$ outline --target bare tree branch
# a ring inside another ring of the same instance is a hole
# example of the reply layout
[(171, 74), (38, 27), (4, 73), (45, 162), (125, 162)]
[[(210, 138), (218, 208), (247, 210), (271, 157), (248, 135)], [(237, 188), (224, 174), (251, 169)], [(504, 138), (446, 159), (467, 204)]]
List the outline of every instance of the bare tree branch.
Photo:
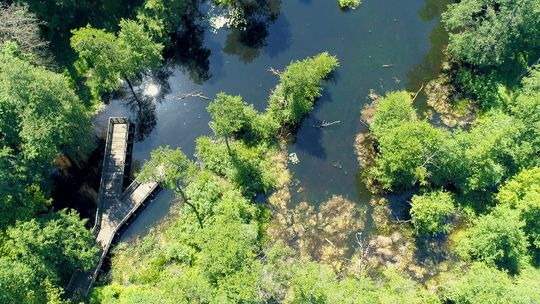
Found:
[(313, 125), (313, 127), (319, 128), (331, 126), (332, 125), (341, 123), (341, 121), (325, 122), (324, 119), (320, 125)]
[(176, 97), (179, 101), (180, 100), (190, 97), (196, 97), (201, 98), (205, 100), (210, 100), (210, 98), (202, 94), (202, 92), (198, 91), (192, 91), (194, 92), (179, 95)]
[(272, 74), (276, 76), (280, 76), (281, 74), (282, 73), (278, 70), (272, 67), (269, 67), (268, 71), (272, 73)]
[(16, 4), (6, 5), (0, 3), (0, 44), (9, 41), (15, 42), (22, 52), (34, 55), (33, 62), (39, 64), (52, 66), (52, 57), (48, 50), (49, 42), (41, 38), (40, 26), (45, 22), (38, 20), (36, 16), (28, 11), (28, 5), (24, 4)]

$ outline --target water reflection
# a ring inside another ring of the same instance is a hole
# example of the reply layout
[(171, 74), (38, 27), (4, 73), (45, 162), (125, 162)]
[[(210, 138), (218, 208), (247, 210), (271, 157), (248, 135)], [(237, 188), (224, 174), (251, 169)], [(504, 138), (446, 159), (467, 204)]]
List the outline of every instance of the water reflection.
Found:
[(256, 1), (244, 2), (240, 4), (238, 8), (242, 13), (242, 22), (236, 25), (230, 30), (226, 39), (225, 46), (223, 50), (226, 54), (237, 55), (245, 63), (250, 63), (260, 55), (260, 49), (268, 44), (266, 41), (269, 35), (268, 28), (270, 24), (274, 23), (279, 15), (281, 7), (281, 0), (260, 0)]
[[(412, 68), (407, 74), (407, 80), (406, 89), (410, 91), (416, 91), (424, 84), (435, 77), (440, 73), (442, 62), (444, 58), (444, 48), (448, 42), (448, 34), (439, 19), (429, 35), (430, 48), (429, 52), (424, 56), (423, 60)], [(445, 11), (448, 4), (453, 3), (453, 0), (426, 0), (424, 7), (418, 13), (420, 17), (423, 21), (432, 21), (440, 18), (441, 13)]]
[(211, 52), (209, 49), (203, 46), (205, 30), (201, 24), (195, 23), (199, 16), (185, 16), (182, 20), (181, 26), (174, 36), (172, 46), (165, 54), (166, 58), (171, 58), (173, 62), (178, 64), (187, 75), (197, 84), (202, 84), (212, 76), (209, 71), (210, 62), (209, 59)]
[(238, 56), (242, 62), (246, 63), (250, 63), (260, 55), (260, 51), (259, 47), (252, 47), (245, 44), (241, 42), (242, 30), (233, 28), (229, 32), (227, 36), (223, 50), (226, 54)]
[(290, 48), (292, 41), (292, 36), (290, 32), (290, 25), (287, 19), (284, 15), (281, 15), (269, 27), (270, 33), (266, 39), (266, 44), (267, 44), (264, 48), (265, 53), (269, 55), (270, 57), (274, 57), (284, 52)]
[(166, 65), (160, 69), (155, 71), (149, 71), (136, 80), (133, 90), (129, 90), (126, 99), (126, 103), (130, 111), (130, 117), (135, 126), (135, 138), (138, 142), (144, 140), (151, 132), (157, 123), (156, 107), (156, 103), (163, 101), (171, 89), (168, 79), (172, 73), (172, 69), (170, 65)]
[(434, 19), (439, 17), (446, 9), (448, 5), (455, 2), (456, 1), (450, 0), (426, 0), (425, 3), (424, 7), (419, 11), (419, 15), (423, 21), (430, 21)]

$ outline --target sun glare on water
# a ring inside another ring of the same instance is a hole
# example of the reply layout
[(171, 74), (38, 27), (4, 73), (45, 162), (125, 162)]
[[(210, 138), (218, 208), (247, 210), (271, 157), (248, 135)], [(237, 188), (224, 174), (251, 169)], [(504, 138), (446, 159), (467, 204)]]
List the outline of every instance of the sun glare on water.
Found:
[(159, 91), (159, 86), (155, 84), (147, 84), (143, 92), (146, 96), (154, 97), (158, 95)]

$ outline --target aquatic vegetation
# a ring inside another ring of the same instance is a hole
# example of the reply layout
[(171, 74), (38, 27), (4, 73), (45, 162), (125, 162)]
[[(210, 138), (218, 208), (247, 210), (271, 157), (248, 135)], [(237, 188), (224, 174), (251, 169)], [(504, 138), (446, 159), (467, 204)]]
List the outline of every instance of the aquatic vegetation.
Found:
[(268, 227), (268, 234), (272, 240), (280, 240), (298, 250), (300, 255), (330, 265), (337, 271), (341, 271), (347, 262), (347, 258), (352, 255), (353, 248), (351, 244), (356, 234), (363, 230), (366, 217), (366, 210), (359, 207), (352, 202), (340, 196), (334, 196), (317, 208), (307, 203), (303, 202), (292, 208), (282, 204), (272, 205), (274, 209), (273, 218)]
[(339, 5), (342, 9), (345, 8), (356, 9), (362, 2), (362, 0), (338, 0), (339, 4)]

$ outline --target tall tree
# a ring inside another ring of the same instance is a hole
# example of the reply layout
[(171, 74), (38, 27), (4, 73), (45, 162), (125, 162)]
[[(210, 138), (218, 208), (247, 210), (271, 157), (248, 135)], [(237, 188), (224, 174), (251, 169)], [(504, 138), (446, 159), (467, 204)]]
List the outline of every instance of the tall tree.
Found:
[(39, 64), (50, 64), (51, 59), (48, 50), (48, 42), (42, 38), (39, 26), (44, 24), (36, 18), (36, 16), (28, 11), (28, 6), (24, 4), (14, 4), (8, 5), (0, 4), (0, 44), (9, 41), (16, 42), (22, 52), (33, 55), (32, 62)]
[[(89, 269), (97, 260), (97, 250), (92, 232), (84, 227), (85, 222), (81, 221), (77, 214), (60, 211), (40, 218), (18, 223), (4, 231), (0, 245), (0, 252), (2, 257), (0, 261), (0, 299), (8, 299), (7, 303), (46, 303), (62, 294), (61, 286), (66, 284), (74, 270), (84, 271)], [(15, 291), (12, 285), (14, 283), (21, 284)]]
[(496, 208), (492, 213), (481, 216), (460, 240), (458, 246), (458, 251), (466, 258), (483, 262), (490, 266), (506, 270), (513, 274), (518, 273), (524, 262), (527, 252), (527, 239), (523, 230), (525, 223), (520, 219), (518, 211), (510, 209), (506, 207)]
[(0, 226), (25, 215), (29, 215), (44, 207), (46, 200), (40, 198), (38, 187), (31, 184), (41, 184), (52, 165), (54, 158), (62, 152), (76, 158), (86, 154), (92, 147), (93, 140), (90, 135), (91, 123), (85, 108), (76, 95), (67, 78), (62, 75), (34, 66), (28, 62), (28, 57), (21, 53), (15, 43), (5, 43), (0, 48), (0, 153), (2, 157), (0, 161), (0, 196), (2, 203), (0, 207), (1, 214)]
[(245, 122), (246, 118), (245, 111), (246, 105), (240, 96), (231, 96), (224, 93), (219, 93), (214, 101), (211, 102), (207, 108), (212, 118), (210, 125), (216, 134), (223, 137), (227, 146), (230, 155), (231, 154), (229, 143), (230, 137), (235, 133), (241, 130)]
[(174, 191), (181, 196), (183, 202), (191, 207), (196, 214), (200, 227), (203, 228), (203, 222), (198, 210), (189, 200), (185, 194), (184, 189), (195, 177), (197, 170), (195, 164), (189, 160), (183, 152), (179, 149), (172, 149), (168, 146), (158, 148), (151, 153), (151, 159), (145, 163), (136, 178), (142, 182), (149, 181), (153, 181), (161, 183)]
[[(540, 45), (536, 38), (540, 32), (540, 20), (538, 16), (540, 12), (540, 3), (536, 0), (465, 0), (458, 3), (449, 5), (447, 12), (443, 13), (443, 21), (450, 32), (449, 51), (458, 59), (474, 65), (499, 65), (511, 59), (516, 59), (516, 55), (522, 52), (532, 51)], [(533, 61), (538, 58), (529, 58)]]
[(540, 259), (540, 168), (537, 167), (529, 170), (524, 170), (510, 180), (502, 186), (496, 198), (499, 203), (504, 204), (519, 211), (521, 219), (525, 222), (524, 230), (529, 240), (530, 244)]
[(71, 39), (71, 46), (78, 54), (78, 68), (88, 76), (87, 84), (91, 88), (95, 98), (99, 98), (101, 94), (113, 91), (119, 87), (122, 79), (127, 83), (131, 91), (139, 104), (140, 102), (133, 88), (132, 82), (143, 70), (158, 67), (162, 59), (161, 54), (164, 45), (155, 42), (141, 24), (131, 20), (121, 19), (120, 24), (120, 32), (116, 35), (100, 29), (96, 29), (88, 25), (84, 28), (73, 30), (73, 35)]

